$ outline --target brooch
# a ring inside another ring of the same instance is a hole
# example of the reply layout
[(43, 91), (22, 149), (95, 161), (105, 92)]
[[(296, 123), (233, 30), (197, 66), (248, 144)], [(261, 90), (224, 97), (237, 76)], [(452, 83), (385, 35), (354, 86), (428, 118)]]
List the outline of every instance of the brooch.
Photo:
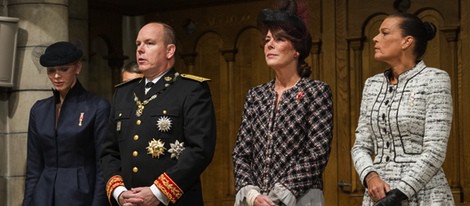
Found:
[(164, 155), (164, 153), (165, 149), (164, 144), (166, 144), (159, 139), (159, 140), (152, 139), (152, 141), (149, 141), (149, 145), (146, 148), (148, 152), (146, 153), (149, 154), (153, 157), (151, 158), (158, 158), (161, 156), (159, 155)]
[(414, 106), (414, 103), (416, 98), (415, 97), (415, 93), (413, 92), (411, 92), (409, 99), (409, 106)]
[(162, 132), (166, 132), (170, 131), (172, 123), (170, 119), (171, 118), (165, 117), (167, 116), (163, 116), (159, 118), (157, 122), (158, 130)]
[(177, 140), (176, 139), (175, 143), (170, 143), (170, 147), (171, 147), (168, 151), (170, 154), (171, 152), (171, 158), (175, 158), (178, 159), (179, 157), (179, 156), (185, 148), (184, 147), (184, 142), (181, 142), (181, 143)]
[(304, 97), (305, 93), (302, 91), (301, 91), (297, 93), (295, 98), (296, 100), (296, 102), (298, 102)]
[(84, 116), (84, 112), (81, 112), (80, 114), (78, 126), (82, 126), (82, 124)]

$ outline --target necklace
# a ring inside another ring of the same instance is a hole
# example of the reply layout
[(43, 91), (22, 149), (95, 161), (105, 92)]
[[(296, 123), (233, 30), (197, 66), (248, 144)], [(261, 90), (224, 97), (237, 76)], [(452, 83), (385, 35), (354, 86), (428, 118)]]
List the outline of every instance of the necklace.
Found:
[(173, 78), (169, 76), (165, 77), (165, 81), (169, 82), (165, 84), (165, 88), (161, 90), (147, 99), (141, 102), (135, 93), (134, 91), (133, 95), (134, 93), (134, 102), (135, 102), (137, 107), (136, 112), (136, 116), (139, 117), (141, 116), (146, 105), (153, 100), (157, 98), (159, 94), (160, 94), (168, 88), (176, 79), (179, 74), (180, 73), (176, 72)]
[(136, 116), (139, 117), (142, 115), (144, 109), (147, 104), (158, 96), (158, 94), (156, 94), (152, 95), (149, 99), (147, 99), (142, 102), (139, 99), (134, 92), (134, 100), (136, 104), (137, 107), (136, 112)]

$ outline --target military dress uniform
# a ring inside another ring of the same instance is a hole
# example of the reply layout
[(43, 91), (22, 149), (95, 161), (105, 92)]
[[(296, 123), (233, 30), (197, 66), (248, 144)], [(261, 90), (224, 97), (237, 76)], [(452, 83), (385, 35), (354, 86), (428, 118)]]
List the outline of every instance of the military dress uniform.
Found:
[(154, 86), (145, 94), (145, 80), (139, 78), (116, 86), (112, 104), (109, 129), (102, 158), (108, 198), (113, 205), (117, 205), (111, 193), (119, 186), (124, 186), (128, 189), (138, 187), (155, 185), (169, 200), (171, 205), (203, 205), (200, 175), (212, 160), (215, 147), (216, 128), (215, 123), (215, 114), (207, 79), (190, 75), (179, 74), (172, 68), (158, 80)]

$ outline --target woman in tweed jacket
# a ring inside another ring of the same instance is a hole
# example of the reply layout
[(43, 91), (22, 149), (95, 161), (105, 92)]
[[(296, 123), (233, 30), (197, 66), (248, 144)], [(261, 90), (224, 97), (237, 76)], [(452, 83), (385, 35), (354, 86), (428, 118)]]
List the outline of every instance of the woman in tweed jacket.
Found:
[[(242, 120), (233, 154), (235, 179), (237, 193), (235, 205), (287, 205), (291, 206), (300, 205), (323, 205), (322, 183), (322, 173), (328, 161), (333, 124), (332, 97), (329, 87), (326, 83), (309, 79), (311, 70), (304, 60), (308, 55), (311, 47), (311, 37), (301, 19), (293, 13), (283, 10), (263, 10), (258, 19), (261, 29), (265, 33), (264, 50), (267, 64), (275, 71), (276, 75), (274, 80), (250, 89), (246, 97)], [(295, 8), (295, 1), (289, 1), (290, 8)]]
[(375, 58), (388, 64), (392, 67), (383, 73), (367, 79), (363, 92), (359, 121), (356, 131), (356, 140), (351, 152), (355, 167), (364, 185), (367, 189), (364, 195), (363, 205), (400, 205), (445, 206), (454, 205), (453, 198), (444, 173), (441, 167), (445, 158), (448, 139), (451, 127), (452, 113), (452, 101), (449, 76), (445, 71), (435, 68), (427, 67), (420, 58), (424, 54), (428, 41), (435, 36), (436, 29), (431, 23), (423, 22), (412, 14), (398, 13), (387, 17), (380, 26), (379, 34), (374, 37), (375, 47)]

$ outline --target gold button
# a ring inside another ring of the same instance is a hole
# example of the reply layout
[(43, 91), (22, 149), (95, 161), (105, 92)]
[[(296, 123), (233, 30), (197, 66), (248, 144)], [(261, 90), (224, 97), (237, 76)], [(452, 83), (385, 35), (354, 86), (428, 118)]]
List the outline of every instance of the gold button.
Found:
[(138, 151), (134, 151), (133, 154), (134, 157), (137, 157), (138, 155)]
[(167, 110), (163, 110), (163, 114), (166, 115), (167, 114)]
[(133, 139), (136, 141), (140, 138), (139, 137), (138, 135), (134, 135)]
[(137, 167), (133, 167), (133, 172), (136, 173), (138, 172), (138, 168)]
[(122, 113), (119, 113), (118, 116), (121, 117), (122, 117)]
[(141, 120), (137, 120), (136, 123), (136, 125), (140, 125), (141, 124)]

